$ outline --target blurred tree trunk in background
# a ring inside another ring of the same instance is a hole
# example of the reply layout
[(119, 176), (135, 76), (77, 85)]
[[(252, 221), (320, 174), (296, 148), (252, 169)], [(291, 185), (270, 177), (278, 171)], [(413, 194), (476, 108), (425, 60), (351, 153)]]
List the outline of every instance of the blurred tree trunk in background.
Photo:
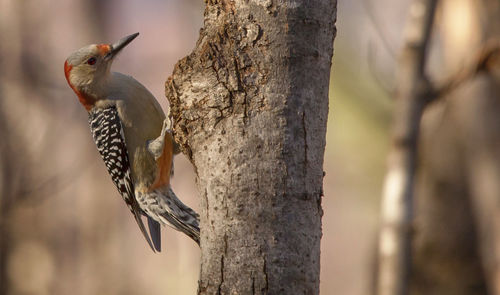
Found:
[(390, 152), (388, 156), (388, 165), (382, 198), (382, 218), (379, 242), (379, 249), (377, 291), (377, 295), (402, 295), (407, 294), (411, 256), (410, 249), (410, 231), (413, 206), (413, 197), (420, 119), (424, 109), (428, 103), (429, 88), (428, 75), (425, 68), (428, 57), (428, 51), (435, 15), (438, 0), (413, 0), (410, 7), (405, 32), (404, 45), (399, 58), (395, 110), (394, 110)]
[[(10, 240), (11, 242), (8, 224), (8, 219), (11, 207), (13, 202), (12, 197), (15, 193), (13, 187), (16, 182), (17, 171), (13, 171), (12, 162), (9, 158), (12, 156), (10, 150), (9, 141), (6, 137), (7, 131), (7, 125), (4, 114), (0, 113), (0, 134), (2, 135), (2, 139), (0, 142), (0, 294), (7, 294), (8, 288), (7, 273), (6, 269), (7, 263), (7, 258), (11, 247)], [(4, 110), (0, 103), (0, 110)], [(0, 97), (2, 96), (1, 89), (0, 90)]]
[[(58, 171), (57, 148), (67, 131), (59, 132), (62, 117), (56, 113), (60, 110), (54, 105), (60, 90), (56, 88), (65, 80), (60, 66), (60, 81), (48, 80), (53, 61), (62, 66), (63, 60), (60, 56), (55, 56), (48, 41), (51, 33), (47, 28), (51, 22), (46, 16), (47, 9), (54, 9), (49, 5), (25, 1), (0, 1), (0, 40), (5, 41), (0, 43), (0, 153), (0, 294), (45, 294), (64, 293), (65, 283), (53, 284), (54, 274), (76, 260), (75, 256), (76, 242), (73, 238), (77, 231), (69, 224), (57, 226), (57, 231), (46, 232), (44, 226), (54, 221), (54, 211), (47, 214), (41, 204), (56, 193), (61, 182), (78, 176), (78, 172), (74, 171), (62, 173)], [(86, 1), (82, 1), (88, 9), (78, 11), (91, 21), (103, 24), (102, 20), (93, 17), (102, 17), (105, 1), (94, 1), (90, 4)], [(72, 111), (71, 106), (60, 102), (59, 106), (68, 114)], [(58, 277), (63, 282), (77, 272), (68, 272)], [(103, 28), (94, 28), (90, 26), (80, 33), (85, 36), (91, 28), (98, 32), (103, 32)], [(54, 252), (51, 243), (64, 246)], [(100, 33), (95, 33), (94, 38), (101, 38)], [(54, 264), (58, 264), (58, 269), (54, 271)], [(35, 207), (34, 212), (26, 213)], [(86, 155), (81, 151), (80, 156)]]
[[(500, 294), (500, 104), (500, 77), (494, 72), (479, 75), (469, 83), (465, 83), (427, 108), (422, 119), (419, 161), (419, 172), (417, 178), (412, 275), (410, 285), (410, 294), (464, 295), (469, 294)], [(456, 65), (463, 66), (465, 61), (472, 60), (476, 51), (490, 38), (500, 36), (500, 2), (493, 0), (476, 1), (468, 0), (446, 0), (441, 7), (443, 54), (447, 59), (444, 68), (456, 66), (450, 71), (457, 71)]]
[(2, 63), (0, 70), (0, 197), (0, 294), (9, 294), (14, 291), (10, 282), (7, 268), (9, 257), (14, 250), (15, 237), (14, 211), (24, 199), (23, 195), (34, 185), (32, 181), (35, 172), (24, 168), (33, 160), (27, 146), (28, 142), (21, 126), (31, 121), (29, 117), (18, 125), (13, 124), (12, 118), (18, 109), (13, 107), (18, 101), (6, 99), (14, 94), (22, 101), (35, 86), (40, 82), (37, 78), (38, 72), (34, 71), (33, 64), (29, 62), (29, 46), (23, 46), (24, 42), (33, 42), (29, 45), (34, 45), (35, 40), (29, 40), (26, 28), (30, 17), (26, 12), (24, 2), (3, 3), (0, 13), (0, 36), (2, 40), (10, 40), (0, 45), (0, 59)]
[(194, 52), (179, 62), (166, 85), (166, 95), (170, 102), (176, 139), (195, 166), (199, 191), (201, 195), (201, 239), (202, 263), (198, 294), (318, 294), (319, 288), (323, 163), (328, 106), (329, 78), (335, 31), (336, 0), (304, 1), (247, 1), (206, 1), (205, 24)]

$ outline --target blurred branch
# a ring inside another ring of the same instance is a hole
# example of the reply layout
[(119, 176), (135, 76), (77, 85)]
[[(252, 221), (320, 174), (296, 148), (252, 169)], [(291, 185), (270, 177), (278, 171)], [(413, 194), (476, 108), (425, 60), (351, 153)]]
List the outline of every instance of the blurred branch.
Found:
[(395, 50), (388, 39), (386, 33), (385, 35), (385, 30), (382, 29), (382, 26), (380, 20), (376, 17), (374, 8), (371, 0), (362, 0), (362, 5), (365, 10), (367, 15), (368, 15), (368, 18), (372, 24), (375, 31), (378, 34), (379, 38), (382, 42), (383, 46), (387, 51), (391, 57), (395, 59), (397, 55)]
[(19, 190), (17, 197), (18, 199), (15, 205), (20, 206), (35, 206), (46, 199), (60, 192), (65, 188), (69, 187), (87, 171), (95, 162), (84, 161), (86, 162), (79, 161), (79, 163), (75, 163), (64, 169), (61, 169), (51, 175), (47, 176), (42, 180), (37, 181), (31, 180), (26, 182), (32, 184)]
[(474, 78), (478, 74), (482, 72), (489, 72), (500, 66), (500, 40), (491, 40), (474, 55), (473, 61), (459, 70), (448, 78), (447, 78), (445, 82), (435, 88), (433, 97), (437, 99), (444, 97), (451, 92), (464, 83)]
[(407, 288), (411, 257), (410, 248), (410, 235), (416, 155), (420, 120), (425, 106), (430, 100), (430, 85), (425, 74), (425, 65), (427, 57), (427, 51), (433, 24), (437, 0), (414, 0), (410, 7), (410, 12), (406, 30), (406, 41), (400, 57), (399, 66), (398, 85), (393, 125), (392, 144), (388, 158), (388, 166), (382, 198), (382, 220), (379, 241), (379, 251), (377, 289), (378, 295), (400, 295), (407, 294)]
[(372, 42), (369, 43), (368, 52), (368, 66), (369, 70), (377, 84), (389, 95), (393, 95), (395, 91), (395, 87), (393, 83), (391, 86), (391, 84), (388, 80), (383, 78), (377, 68), (375, 61), (376, 48)]

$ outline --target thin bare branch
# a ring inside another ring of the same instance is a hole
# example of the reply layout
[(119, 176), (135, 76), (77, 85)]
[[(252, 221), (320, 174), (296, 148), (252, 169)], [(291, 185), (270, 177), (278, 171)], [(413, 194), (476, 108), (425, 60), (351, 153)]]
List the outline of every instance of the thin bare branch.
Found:
[(382, 77), (380, 72), (377, 67), (375, 63), (376, 48), (372, 42), (369, 43), (368, 52), (368, 68), (374, 79), (376, 81), (380, 88), (381, 88), (389, 95), (393, 95), (395, 91), (395, 85)]
[(362, 5), (365, 10), (367, 15), (368, 15), (368, 18), (372, 24), (375, 31), (379, 37), (382, 42), (383, 46), (390, 56), (396, 59), (397, 55), (396, 50), (392, 47), (394, 47), (388, 39), (384, 29), (382, 27), (381, 21), (378, 19), (375, 13), (375, 9), (372, 4), (372, 0), (364, 0), (360, 2), (362, 3)]

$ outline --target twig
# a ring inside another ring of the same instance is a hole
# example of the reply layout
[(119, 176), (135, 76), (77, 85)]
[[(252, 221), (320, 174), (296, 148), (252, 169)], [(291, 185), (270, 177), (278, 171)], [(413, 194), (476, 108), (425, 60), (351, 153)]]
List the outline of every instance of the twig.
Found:
[(488, 72), (499, 66), (500, 60), (500, 40), (491, 40), (475, 54), (472, 62), (462, 68), (445, 80), (446, 81), (434, 89), (433, 94), (433, 98), (438, 99), (444, 97), (461, 85), (474, 78), (478, 74), (482, 72)]
[(365, 10), (367, 15), (368, 15), (368, 18), (372, 24), (375, 31), (378, 35), (384, 46), (383, 46), (387, 51), (391, 57), (395, 59), (396, 57), (396, 52), (392, 45), (390, 43), (384, 31), (380, 22), (377, 18), (375, 14), (375, 10), (372, 4), (371, 0), (363, 0), (362, 5)]
[(380, 73), (377, 69), (375, 62), (375, 48), (372, 42), (369, 43), (368, 52), (368, 68), (370, 72), (379, 86), (389, 95), (393, 95), (395, 90), (395, 86), (390, 84), (387, 80), (382, 77), (381, 77)]

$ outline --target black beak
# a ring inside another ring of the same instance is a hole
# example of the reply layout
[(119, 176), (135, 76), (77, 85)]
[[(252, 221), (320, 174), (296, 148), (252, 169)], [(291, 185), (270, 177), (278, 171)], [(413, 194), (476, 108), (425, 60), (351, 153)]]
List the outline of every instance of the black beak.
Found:
[(111, 59), (114, 57), (126, 46), (140, 34), (138, 33), (134, 33), (134, 34), (127, 36), (114, 43), (110, 45), (111, 49), (109, 53), (106, 55), (106, 59)]

